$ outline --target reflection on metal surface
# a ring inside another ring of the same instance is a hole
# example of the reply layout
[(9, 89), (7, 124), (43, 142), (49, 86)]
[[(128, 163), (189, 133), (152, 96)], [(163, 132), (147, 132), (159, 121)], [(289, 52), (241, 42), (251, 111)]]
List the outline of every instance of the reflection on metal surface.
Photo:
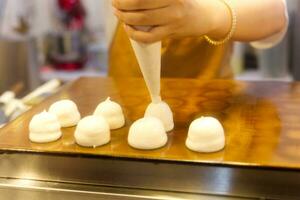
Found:
[[(143, 196), (142, 191), (156, 191), (151, 193), (158, 198), (167, 199), (169, 194), (177, 194), (188, 193), (200, 196), (204, 194), (254, 198), (289, 199), (297, 199), (300, 195), (299, 187), (300, 183), (300, 174), (296, 171), (284, 171), (272, 168), (271, 169), (234, 167), (211, 165), (191, 164), (175, 162), (166, 162), (158, 161), (154, 162), (143, 160), (134, 160), (110, 158), (70, 156), (60, 156), (41, 154), (17, 154), (12, 153), (8, 154), (0, 154), (0, 177), (14, 179), (22, 179), (16, 185), (25, 183), (24, 188), (29, 188), (36, 189), (30, 180), (50, 182), (57, 183), (57, 188), (61, 183), (68, 184), (78, 184), (82, 186), (74, 190), (83, 190), (83, 186), (92, 187), (104, 186), (108, 188), (125, 188), (139, 195)], [(53, 188), (52, 184), (49, 188)], [(159, 193), (163, 191), (167, 193)], [(134, 194), (130, 191), (130, 195)]]
[(168, 200), (189, 200), (195, 199), (202, 200), (233, 200), (246, 199), (244, 198), (238, 198), (221, 196), (203, 195), (199, 194), (183, 193), (178, 193), (162, 191), (141, 190), (133, 189), (112, 187), (96, 186), (77, 184), (56, 183), (54, 182), (37, 181), (21, 179), (0, 179), (0, 192), (2, 198), (10, 199), (13, 197), (19, 196), (23, 200), (27, 200), (26, 196), (30, 194), (30, 200), (34, 200), (40, 198), (46, 199), (63, 198), (64, 200), (73, 199), (103, 199), (108, 199), (112, 200), (117, 199), (131, 199)]
[(230, 193), (231, 189), (232, 177), (232, 170), (229, 168), (220, 168), (217, 170), (216, 177), (218, 177), (218, 182), (223, 185), (223, 188), (224, 192), (229, 193)]
[(24, 179), (18, 179), (13, 183), (16, 185), (18, 185), (18, 187), (26, 188), (30, 188), (33, 184), (33, 181), (32, 180)]

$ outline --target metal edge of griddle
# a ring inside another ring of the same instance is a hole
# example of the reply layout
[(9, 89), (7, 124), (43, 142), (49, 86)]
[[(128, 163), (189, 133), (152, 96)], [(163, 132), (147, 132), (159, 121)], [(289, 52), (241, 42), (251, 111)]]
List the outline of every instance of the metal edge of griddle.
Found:
[(99, 158), (121, 159), (138, 160), (153, 162), (167, 162), (185, 164), (183, 163), (201, 165), (206, 165), (234, 167), (250, 167), (250, 168), (254, 167), (264, 169), (287, 170), (300, 171), (299, 165), (292, 166), (288, 165), (268, 165), (262, 164), (248, 163), (232, 161), (220, 162), (222, 161), (204, 160), (187, 160), (183, 159), (179, 160), (174, 158), (175, 159), (153, 158), (138, 156), (132, 156), (132, 157), (124, 155), (97, 154), (87, 153), (66, 152), (56, 151), (47, 151), (32, 149), (15, 148), (9, 147), (0, 147), (0, 153), (9, 154), (13, 153), (28, 154), (37, 154), (52, 155), (59, 156), (76, 157)]
[(126, 200), (128, 199), (135, 200), (143, 199), (148, 200), (192, 200), (196, 199), (203, 200), (249, 200), (249, 198), (232, 197), (216, 195), (197, 194), (177, 192), (169, 192), (165, 191), (149, 190), (126, 188), (116, 187), (102, 186), (83, 184), (66, 183), (41, 181), (24, 179), (8, 179), (0, 178), (0, 190), (1, 198), (6, 199), (11, 199), (34, 200), (45, 199), (46, 195), (47, 199), (60, 199), (69, 200), (73, 199), (90, 200), (94, 199), (101, 200), (99, 199), (121, 200), (119, 199)]
[(218, 195), (222, 195), (252, 198), (291, 199), (300, 197), (300, 172), (296, 170), (287, 170), (247, 167), (239, 167), (220, 165), (211, 165), (195, 163), (186, 163), (157, 161), (103, 157), (73, 156), (48, 154), (30, 153), (14, 153), (0, 152), (0, 177), (5, 178), (59, 182), (63, 183), (84, 184), (129, 188), (163, 191)]

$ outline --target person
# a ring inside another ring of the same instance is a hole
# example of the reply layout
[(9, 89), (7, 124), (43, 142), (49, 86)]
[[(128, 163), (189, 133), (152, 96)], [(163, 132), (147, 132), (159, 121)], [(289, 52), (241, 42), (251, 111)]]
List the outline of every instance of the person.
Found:
[[(260, 48), (269, 48), (279, 43), (286, 33), (288, 22), (287, 10), (285, 0), (183, 0), (112, 0), (114, 11), (120, 22), (118, 25), (110, 50), (109, 71), (109, 76), (122, 77), (137, 77), (141, 75), (138, 65), (129, 41), (128, 36), (137, 41), (145, 43), (151, 43), (162, 40), (163, 45), (162, 50), (162, 77), (168, 77), (212, 79), (215, 78), (233, 78), (233, 74), (229, 64), (231, 52), (233, 47), (232, 42), (235, 41), (248, 42), (255, 47)], [(151, 27), (150, 31), (144, 31), (134, 27), (145, 26)]]

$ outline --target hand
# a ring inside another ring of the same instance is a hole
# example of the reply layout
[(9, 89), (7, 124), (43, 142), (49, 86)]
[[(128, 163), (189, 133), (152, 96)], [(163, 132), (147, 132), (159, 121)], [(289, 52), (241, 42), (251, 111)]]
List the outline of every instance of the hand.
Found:
[[(231, 17), (228, 9), (225, 4), (218, 0), (112, 0), (112, 3), (115, 9), (115, 14), (125, 25), (125, 29), (129, 36), (134, 40), (146, 43), (150, 43), (161, 40), (167, 37), (177, 38), (180, 37), (197, 36), (208, 35), (214, 38), (221, 38), (226, 35), (230, 28)], [(148, 31), (144, 31), (135, 29), (134, 26), (148, 26), (153, 27)]]

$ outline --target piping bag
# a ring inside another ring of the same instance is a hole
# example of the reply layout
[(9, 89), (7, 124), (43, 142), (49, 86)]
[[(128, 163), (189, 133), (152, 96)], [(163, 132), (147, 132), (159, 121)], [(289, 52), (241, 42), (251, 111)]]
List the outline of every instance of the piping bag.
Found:
[[(141, 43), (131, 39), (130, 40), (133, 48), (137, 59), (147, 87), (150, 94), (151, 99), (153, 103), (157, 103), (161, 101), (160, 92), (160, 88), (161, 66), (161, 48), (162, 46), (161, 41), (150, 44)], [(152, 28), (148, 26), (137, 26), (133, 28), (144, 31), (148, 31)]]
[[(151, 97), (152, 103), (146, 108), (145, 116), (150, 116), (159, 118), (163, 123), (167, 132), (173, 129), (174, 125), (173, 119), (173, 115), (171, 110), (167, 103), (163, 102), (160, 95), (160, 88), (161, 66), (161, 49), (162, 45), (161, 41), (149, 44), (141, 43), (130, 39), (133, 48), (138, 62), (145, 81), (149, 92)], [(143, 31), (148, 31), (153, 27), (145, 26), (136, 26), (133, 28)]]

